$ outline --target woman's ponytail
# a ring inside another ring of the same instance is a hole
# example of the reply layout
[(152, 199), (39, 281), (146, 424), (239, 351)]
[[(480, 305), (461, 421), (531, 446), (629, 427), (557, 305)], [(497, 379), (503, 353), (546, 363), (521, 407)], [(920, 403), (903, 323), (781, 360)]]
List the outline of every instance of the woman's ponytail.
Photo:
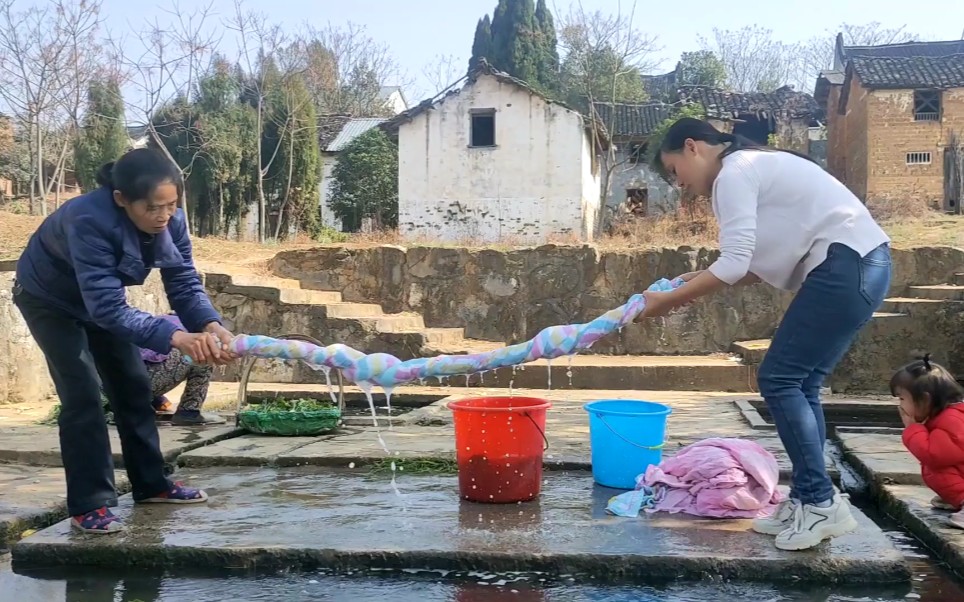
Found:
[(106, 187), (113, 190), (114, 186), (112, 174), (114, 165), (114, 162), (110, 162), (103, 165), (98, 171), (95, 178), (97, 183), (102, 187)]

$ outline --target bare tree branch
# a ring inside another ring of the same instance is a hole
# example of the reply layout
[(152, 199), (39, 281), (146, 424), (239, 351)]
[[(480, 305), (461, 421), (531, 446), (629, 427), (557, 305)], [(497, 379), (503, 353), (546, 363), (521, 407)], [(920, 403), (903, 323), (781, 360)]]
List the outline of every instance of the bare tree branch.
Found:
[(306, 79), (320, 114), (342, 113), (363, 116), (386, 115), (390, 113), (380, 96), (381, 87), (388, 84), (410, 89), (412, 81), (402, 70), (388, 46), (371, 39), (364, 26), (348, 22), (343, 28), (328, 23), (324, 28), (308, 28), (302, 42), (308, 68)]
[[(135, 56), (124, 49), (138, 46), (125, 44), (122, 39), (109, 40), (114, 58), (114, 69), (123, 76), (128, 88), (134, 90), (134, 100), (125, 100), (129, 122), (144, 127), (147, 134), (168, 158), (188, 178), (197, 153), (182, 167), (169, 151), (158, 131), (158, 118), (159, 111), (179, 98), (189, 100), (193, 96), (197, 78), (207, 60), (214, 54), (221, 39), (212, 26), (213, 3), (194, 7), (190, 10), (183, 10), (178, 1), (174, 0), (171, 10), (165, 11), (172, 19), (164, 24), (156, 18), (152, 21), (147, 21), (139, 35), (145, 50)], [(190, 220), (186, 196), (182, 201), (186, 218)]]
[[(595, 110), (596, 103), (615, 104), (619, 102), (644, 100), (646, 96), (640, 76), (657, 66), (656, 53), (659, 49), (656, 37), (641, 32), (635, 24), (636, 2), (633, 1), (627, 12), (608, 15), (599, 11), (587, 12), (580, 2), (572, 6), (569, 13), (562, 19), (560, 29), (560, 42), (565, 54), (562, 62), (564, 85), (575, 95), (585, 100), (590, 117), (603, 125), (611, 138), (615, 128), (616, 110), (609, 110), (609, 123), (604, 123)], [(593, 146), (602, 153), (601, 200), (596, 229), (601, 229), (606, 216), (604, 208), (611, 191), (613, 173), (628, 160), (618, 158), (616, 144), (605, 144), (593, 127)]]
[(422, 70), (422, 75), (431, 88), (427, 93), (419, 93), (415, 98), (430, 97), (445, 89), (465, 75), (465, 60), (454, 55), (436, 55), (433, 60), (424, 66)]

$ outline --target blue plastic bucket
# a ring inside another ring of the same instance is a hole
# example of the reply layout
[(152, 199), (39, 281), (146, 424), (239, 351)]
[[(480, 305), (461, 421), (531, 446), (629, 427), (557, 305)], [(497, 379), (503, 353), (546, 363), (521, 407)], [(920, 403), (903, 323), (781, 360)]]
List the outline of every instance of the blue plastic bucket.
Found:
[(584, 408), (589, 414), (592, 471), (595, 482), (603, 486), (618, 489), (635, 489), (636, 477), (645, 472), (649, 465), (658, 465), (661, 461), (667, 418), (672, 411), (669, 407), (658, 403), (634, 400), (602, 400), (585, 404)]

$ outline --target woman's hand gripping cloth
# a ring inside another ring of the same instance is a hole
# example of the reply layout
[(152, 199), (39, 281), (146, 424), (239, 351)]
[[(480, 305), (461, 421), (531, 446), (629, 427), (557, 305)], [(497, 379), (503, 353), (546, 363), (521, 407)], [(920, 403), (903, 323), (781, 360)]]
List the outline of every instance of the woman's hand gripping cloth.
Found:
[[(687, 513), (696, 516), (718, 518), (755, 518), (771, 514), (784, 496), (778, 489), (779, 471), (775, 457), (756, 442), (732, 438), (711, 438), (684, 447), (674, 456), (663, 461), (657, 466), (651, 465), (637, 480), (637, 490), (613, 498), (607, 508), (611, 513), (623, 516), (635, 516), (631, 509), (635, 504), (625, 504), (631, 498), (638, 498), (643, 491), (642, 506), (649, 512)], [(653, 497), (646, 496), (651, 490)]]

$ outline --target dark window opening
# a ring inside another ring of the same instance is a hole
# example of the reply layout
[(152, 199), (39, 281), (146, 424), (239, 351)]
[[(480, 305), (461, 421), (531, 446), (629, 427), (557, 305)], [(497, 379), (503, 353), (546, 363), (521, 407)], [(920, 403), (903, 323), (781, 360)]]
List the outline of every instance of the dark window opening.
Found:
[(770, 127), (769, 120), (759, 118), (751, 114), (742, 114), (738, 116), (741, 121), (734, 124), (733, 129), (733, 134), (742, 136), (758, 144), (764, 145), (768, 144), (769, 136), (771, 132)]
[(628, 148), (629, 156), (629, 162), (632, 164), (644, 163), (646, 160), (646, 156), (648, 148), (648, 144), (644, 142), (642, 143), (631, 143)]
[(648, 213), (648, 189), (626, 189), (626, 212), (637, 216), (646, 216)]
[(940, 91), (936, 90), (914, 90), (914, 121), (940, 121)]
[(484, 112), (479, 112), (471, 114), (471, 135), (470, 146), (475, 147), (491, 147), (495, 146), (495, 114), (494, 110), (487, 110)]

